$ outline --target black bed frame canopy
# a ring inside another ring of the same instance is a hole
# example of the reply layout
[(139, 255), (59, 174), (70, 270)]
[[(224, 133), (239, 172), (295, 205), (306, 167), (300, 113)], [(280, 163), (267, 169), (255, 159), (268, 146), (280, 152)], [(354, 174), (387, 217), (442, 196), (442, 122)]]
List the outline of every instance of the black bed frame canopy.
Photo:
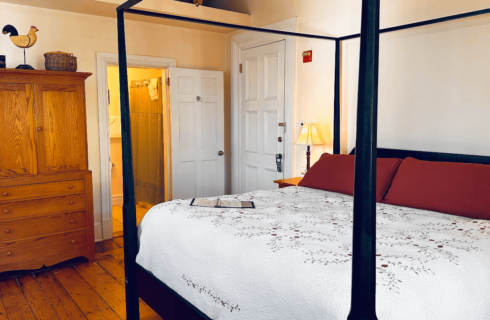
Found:
[[(132, 156), (131, 131), (124, 14), (128, 13), (243, 30), (335, 41), (334, 133), (333, 150), (334, 154), (340, 154), (341, 150), (340, 136), (341, 56), (342, 41), (361, 37), (360, 50), (359, 78), (355, 164), (352, 283), (351, 306), (348, 320), (377, 320), (375, 309), (376, 269), (376, 159), (385, 155), (413, 155), (412, 151), (380, 149), (381, 154), (377, 154), (377, 116), (378, 84), (379, 38), (380, 33), (392, 32), (490, 13), (490, 8), (466, 13), (388, 28), (380, 30), (380, 0), (362, 0), (361, 33), (340, 37), (334, 37), (283, 31), (237, 25), (148, 11), (132, 9), (132, 7), (144, 0), (129, 0), (117, 8), (118, 42), (123, 160), (123, 182), (124, 202), (123, 206), (124, 250), (127, 320), (139, 319), (139, 296), (166, 320), (179, 319), (209, 319), (207, 316), (151, 274), (136, 263), (138, 241)], [(449, 159), (454, 161), (490, 163), (490, 158), (430, 153), (423, 153), (425, 157), (432, 159)]]

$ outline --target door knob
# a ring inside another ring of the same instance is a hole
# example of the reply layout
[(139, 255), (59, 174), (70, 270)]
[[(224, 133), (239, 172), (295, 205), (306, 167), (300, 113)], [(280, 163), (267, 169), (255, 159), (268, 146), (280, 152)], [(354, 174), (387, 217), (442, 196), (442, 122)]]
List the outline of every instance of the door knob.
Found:
[(218, 155), (219, 153), (219, 156), (223, 156), (224, 154), (224, 152), (223, 151), (219, 151)]
[(202, 101), (202, 98), (199, 96), (197, 96), (196, 99), (198, 101)]
[(38, 127), (37, 130), (38, 131), (40, 132), (44, 130), (43, 129), (42, 127)]
[(278, 140), (278, 142), (282, 142), (283, 141), (282, 137), (279, 137)]

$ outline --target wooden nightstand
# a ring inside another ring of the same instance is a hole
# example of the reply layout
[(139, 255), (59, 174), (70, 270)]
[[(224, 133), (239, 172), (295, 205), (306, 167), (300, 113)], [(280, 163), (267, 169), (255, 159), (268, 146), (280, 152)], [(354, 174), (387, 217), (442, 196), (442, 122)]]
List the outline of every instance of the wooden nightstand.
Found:
[(302, 179), (302, 177), (295, 177), (297, 178), (292, 178), (279, 180), (275, 180), (274, 183), (277, 183), (279, 186), (279, 188), (291, 187), (292, 186), (297, 186)]

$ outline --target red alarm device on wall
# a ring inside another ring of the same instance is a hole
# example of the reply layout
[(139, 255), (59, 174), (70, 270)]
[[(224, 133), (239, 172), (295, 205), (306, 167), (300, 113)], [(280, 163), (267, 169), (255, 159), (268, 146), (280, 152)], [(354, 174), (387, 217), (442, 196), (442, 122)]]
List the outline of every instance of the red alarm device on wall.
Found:
[(308, 51), (303, 52), (303, 63), (307, 63), (312, 62), (312, 50)]

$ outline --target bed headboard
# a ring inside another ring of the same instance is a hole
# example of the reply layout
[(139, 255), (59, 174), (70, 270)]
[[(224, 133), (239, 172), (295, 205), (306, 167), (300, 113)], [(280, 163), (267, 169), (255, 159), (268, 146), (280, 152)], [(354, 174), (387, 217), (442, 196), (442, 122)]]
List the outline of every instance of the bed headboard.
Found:
[[(395, 149), (377, 148), (377, 154), (378, 158), (398, 158), (402, 159), (410, 157), (420, 160), (427, 161), (449, 162), (468, 163), (472, 163), (479, 164), (490, 165), (490, 157), (470, 155), (430, 152), (419, 151), (403, 150)], [(350, 154), (355, 156), (355, 147)]]

